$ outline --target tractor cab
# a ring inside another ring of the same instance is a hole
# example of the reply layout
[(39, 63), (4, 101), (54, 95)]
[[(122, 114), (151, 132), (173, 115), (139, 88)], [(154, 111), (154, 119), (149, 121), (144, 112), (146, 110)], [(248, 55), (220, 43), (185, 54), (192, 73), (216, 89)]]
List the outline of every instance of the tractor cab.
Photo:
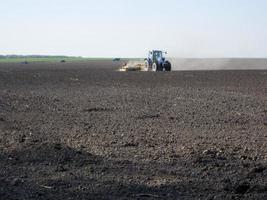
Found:
[(152, 63), (159, 61), (157, 60), (165, 59), (163, 55), (163, 52), (162, 51), (154, 50), (155, 51), (150, 51), (149, 54), (148, 59), (152, 61)]

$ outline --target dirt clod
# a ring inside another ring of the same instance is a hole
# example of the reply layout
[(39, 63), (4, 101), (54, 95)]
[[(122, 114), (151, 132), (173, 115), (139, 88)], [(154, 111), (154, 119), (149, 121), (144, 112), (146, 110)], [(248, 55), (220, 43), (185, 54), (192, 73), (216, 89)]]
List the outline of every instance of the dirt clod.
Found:
[(250, 184), (245, 182), (244, 183), (238, 184), (235, 189), (235, 193), (240, 194), (245, 194), (250, 188)]

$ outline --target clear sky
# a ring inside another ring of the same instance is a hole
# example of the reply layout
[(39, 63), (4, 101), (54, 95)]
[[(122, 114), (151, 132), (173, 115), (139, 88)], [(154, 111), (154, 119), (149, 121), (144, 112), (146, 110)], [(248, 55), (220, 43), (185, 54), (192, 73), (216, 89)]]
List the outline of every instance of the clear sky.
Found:
[(69, 55), (95, 57), (136, 57), (145, 56), (148, 49), (164, 49), (173, 57), (267, 57), (267, 0), (262, 0), (0, 0), (0, 54), (22, 54)]

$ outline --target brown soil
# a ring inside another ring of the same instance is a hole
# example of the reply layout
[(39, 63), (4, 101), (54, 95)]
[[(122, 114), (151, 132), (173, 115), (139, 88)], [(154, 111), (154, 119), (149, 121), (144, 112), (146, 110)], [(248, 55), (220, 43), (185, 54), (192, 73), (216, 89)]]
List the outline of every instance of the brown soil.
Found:
[(98, 61), (85, 63), (70, 63), (0, 64), (0, 199), (267, 199), (267, 71), (201, 71), (160, 73), (132, 72), (116, 72), (117, 62)]

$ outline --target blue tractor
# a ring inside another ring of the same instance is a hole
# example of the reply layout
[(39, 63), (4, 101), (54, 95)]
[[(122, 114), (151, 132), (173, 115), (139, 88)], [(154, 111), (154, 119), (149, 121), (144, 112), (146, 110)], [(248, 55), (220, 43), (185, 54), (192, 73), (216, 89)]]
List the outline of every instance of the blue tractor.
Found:
[(171, 71), (171, 64), (164, 56), (164, 54), (168, 54), (165, 52), (157, 50), (152, 50), (154, 51), (149, 51), (148, 59), (147, 57), (145, 60), (145, 65), (144, 70), (147, 71)]

